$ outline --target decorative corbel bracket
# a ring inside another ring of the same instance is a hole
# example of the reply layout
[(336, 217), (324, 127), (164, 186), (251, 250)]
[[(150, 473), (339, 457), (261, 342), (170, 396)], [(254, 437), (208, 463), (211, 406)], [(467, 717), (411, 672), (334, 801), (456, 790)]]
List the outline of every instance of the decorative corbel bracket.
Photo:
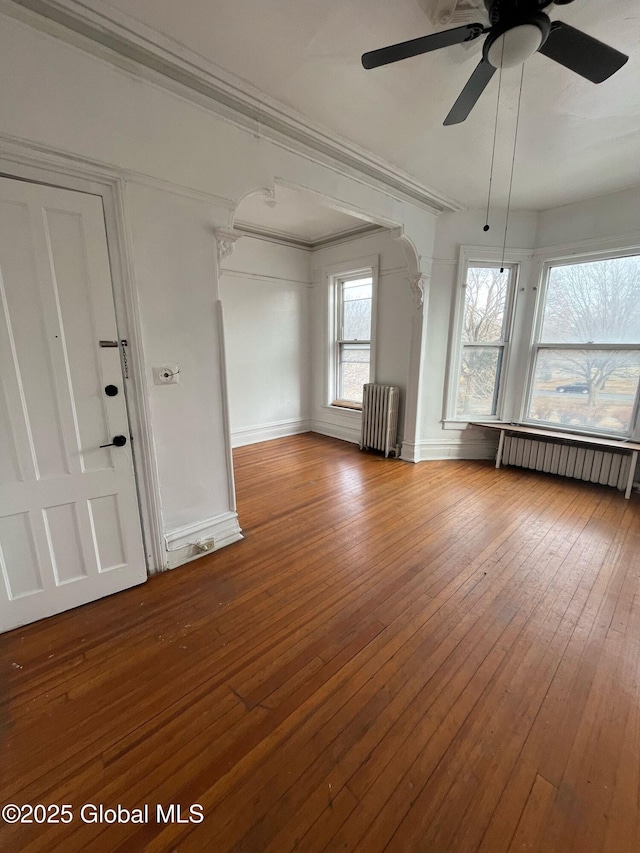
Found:
[(277, 201), (275, 191), (273, 188), (265, 188), (261, 191), (266, 205), (272, 209), (277, 206)]
[(409, 281), (414, 299), (414, 305), (417, 311), (423, 309), (425, 292), (429, 277), (424, 273), (418, 273), (409, 276)]
[(232, 253), (236, 241), (243, 236), (241, 232), (226, 228), (216, 228), (214, 232), (217, 246), (217, 255), (219, 268), (224, 259)]

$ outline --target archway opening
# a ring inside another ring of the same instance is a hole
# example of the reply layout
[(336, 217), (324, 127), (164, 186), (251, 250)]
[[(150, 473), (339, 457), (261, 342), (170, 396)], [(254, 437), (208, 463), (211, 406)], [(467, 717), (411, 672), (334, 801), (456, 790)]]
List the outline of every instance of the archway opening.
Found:
[[(225, 337), (232, 447), (310, 431), (354, 442), (359, 441), (361, 413), (357, 405), (344, 405), (337, 390), (341, 369), (358, 381), (373, 381), (400, 386), (402, 395), (407, 387), (410, 358), (410, 331), (414, 300), (410, 284), (414, 265), (407, 261), (407, 246), (396, 223), (381, 223), (341, 203), (290, 185), (276, 183), (273, 187), (256, 189), (239, 201), (232, 227), (238, 235), (231, 253), (222, 258), (220, 287), (225, 319)], [(342, 365), (342, 361), (365, 359), (367, 342), (348, 348), (337, 341), (344, 330), (336, 325), (336, 282), (344, 277), (363, 282), (368, 274), (372, 282), (370, 364)]]

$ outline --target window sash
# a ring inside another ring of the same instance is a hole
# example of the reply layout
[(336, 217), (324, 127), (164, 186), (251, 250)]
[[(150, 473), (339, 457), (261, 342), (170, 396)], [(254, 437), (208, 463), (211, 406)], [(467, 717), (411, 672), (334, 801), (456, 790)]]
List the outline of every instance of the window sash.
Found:
[[(617, 251), (578, 255), (557, 259), (548, 259), (543, 265), (540, 281), (541, 298), (537, 310), (534, 338), (535, 343), (549, 345), (554, 339), (544, 336), (545, 317), (554, 272), (558, 272), (564, 268), (591, 268), (593, 275), (593, 268), (600, 264), (613, 263), (627, 259), (640, 261), (640, 253), (636, 247), (626, 251)], [(593, 330), (586, 332), (582, 329), (585, 335), (583, 339), (576, 338), (575, 343), (591, 344), (608, 348), (619, 347), (614, 340), (591, 337)], [(611, 294), (607, 290), (607, 284), (604, 284), (604, 290), (601, 294), (604, 300), (602, 304), (605, 308), (610, 307)], [(583, 311), (596, 310), (596, 317), (600, 310), (600, 303), (593, 303), (587, 298), (587, 307), (583, 306)], [(637, 347), (640, 342), (629, 335), (624, 342)], [(563, 281), (556, 281), (560, 299), (563, 294)], [(604, 282), (611, 274), (611, 269), (602, 272)], [(634, 306), (636, 302), (634, 293), (626, 295), (634, 300)], [(604, 323), (602, 314), (598, 319)], [(589, 318), (582, 318), (586, 320), (589, 327)], [(569, 285), (569, 294), (573, 286)], [(626, 275), (623, 267), (622, 276)], [(565, 290), (565, 298), (569, 295)], [(549, 318), (553, 323), (553, 315)], [(636, 281), (632, 274), (631, 280)], [(564, 345), (570, 345), (568, 340)]]
[[(472, 411), (468, 409), (465, 411), (460, 411), (461, 403), (460, 383), (462, 378), (462, 366), (464, 363), (464, 351), (478, 349), (478, 344), (463, 344), (460, 361), (460, 369), (458, 377), (458, 384), (455, 403), (456, 404), (455, 413), (457, 418), (461, 419), (468, 418), (497, 418), (502, 372), (504, 361), (506, 344), (486, 344), (481, 347), (484, 349), (497, 351), (497, 356), (495, 364), (495, 372), (493, 376), (493, 387), (491, 393), (484, 398), (491, 398), (490, 410)], [(470, 406), (474, 397), (470, 396)]]
[[(543, 397), (545, 391), (536, 389), (540, 353), (549, 352), (567, 353), (588, 352), (600, 352), (605, 355), (620, 352), (633, 352), (640, 353), (640, 344), (592, 344), (588, 345), (574, 344), (551, 344), (533, 343), (523, 415), (522, 423), (553, 426), (570, 432), (627, 438), (633, 435), (640, 408), (640, 377), (636, 382), (635, 392), (629, 408), (628, 429), (615, 429), (615, 418), (609, 418), (608, 425), (606, 408), (602, 405), (599, 412), (595, 405), (588, 414), (589, 423), (572, 423), (566, 409), (562, 411), (566, 402), (568, 409), (580, 399), (573, 395), (580, 393), (584, 404), (587, 392), (569, 392), (561, 399), (555, 399), (554, 388), (547, 389), (551, 405), (556, 405), (556, 410), (553, 414), (561, 421), (543, 417), (535, 417), (531, 414), (536, 393)], [(556, 390), (563, 385), (589, 385), (576, 368), (576, 379), (562, 382), (560, 376), (553, 381)], [(627, 400), (610, 400), (614, 412), (621, 408), (623, 417)], [(606, 422), (603, 427), (594, 420), (598, 417)], [(596, 391), (596, 398), (604, 389)], [(579, 411), (574, 413), (574, 418), (579, 416)], [(570, 367), (566, 373), (571, 374)], [(618, 382), (622, 378), (617, 376)]]
[[(338, 341), (338, 347), (336, 389), (337, 397), (334, 402), (351, 403), (358, 406), (362, 404), (363, 389), (364, 383), (370, 381), (371, 371), (371, 344), (360, 341), (353, 342), (347, 341)], [(350, 379), (346, 374), (352, 364), (351, 372), (358, 372), (355, 365), (366, 365), (366, 377), (362, 377), (362, 382), (354, 378)], [(344, 356), (345, 352), (366, 352), (367, 356), (366, 360), (358, 361), (347, 361)], [(357, 383), (358, 390), (353, 389)]]
[[(373, 305), (373, 277), (369, 276), (365, 278), (361, 275), (357, 275), (352, 277), (342, 278), (337, 282), (337, 293), (338, 313), (337, 334), (336, 339), (338, 343), (370, 343), (371, 337), (371, 317)], [(369, 335), (365, 338), (352, 338), (346, 337), (344, 332), (346, 323), (345, 316), (345, 302), (352, 304), (359, 302), (369, 302), (370, 306), (369, 315)], [(359, 297), (355, 299), (345, 299), (345, 285), (352, 285), (355, 281), (364, 283), (368, 282), (371, 289), (371, 295), (367, 298), (363, 297)]]

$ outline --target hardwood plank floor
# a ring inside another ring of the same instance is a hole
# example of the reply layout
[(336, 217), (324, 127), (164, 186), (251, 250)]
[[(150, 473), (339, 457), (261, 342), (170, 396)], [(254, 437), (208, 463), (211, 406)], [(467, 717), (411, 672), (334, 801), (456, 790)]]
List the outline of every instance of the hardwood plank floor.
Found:
[[(0, 849), (10, 851), (275, 851), (415, 851), (419, 853), (516, 853), (636, 853), (640, 848), (640, 501), (604, 487), (471, 461), (431, 462), (416, 466), (358, 451), (353, 445), (310, 434), (238, 449), (234, 454), (242, 541), (125, 592), (0, 637), (0, 803), (71, 804), (71, 823), (9, 825), (0, 821)], [(150, 804), (148, 823), (84, 823), (79, 812), (85, 803), (136, 810)], [(183, 821), (191, 804), (202, 806), (202, 823), (158, 823), (155, 805), (180, 804)]]

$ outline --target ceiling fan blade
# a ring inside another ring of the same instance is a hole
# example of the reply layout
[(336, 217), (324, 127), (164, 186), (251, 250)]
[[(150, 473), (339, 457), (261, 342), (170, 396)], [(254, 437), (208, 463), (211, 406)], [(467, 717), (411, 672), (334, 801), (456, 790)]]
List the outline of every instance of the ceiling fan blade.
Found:
[(547, 40), (539, 49), (542, 54), (594, 83), (601, 83), (619, 70), (628, 60), (627, 56), (591, 36), (562, 22), (554, 22)]
[(366, 53), (362, 55), (362, 64), (365, 69), (371, 69), (448, 46), (471, 40), (482, 34), (485, 30), (481, 24), (469, 24), (459, 27), (410, 40)]
[(445, 126), (459, 123), (463, 121), (467, 118), (473, 107), (488, 84), (496, 70), (492, 65), (483, 58), (475, 69), (446, 118), (444, 122)]

